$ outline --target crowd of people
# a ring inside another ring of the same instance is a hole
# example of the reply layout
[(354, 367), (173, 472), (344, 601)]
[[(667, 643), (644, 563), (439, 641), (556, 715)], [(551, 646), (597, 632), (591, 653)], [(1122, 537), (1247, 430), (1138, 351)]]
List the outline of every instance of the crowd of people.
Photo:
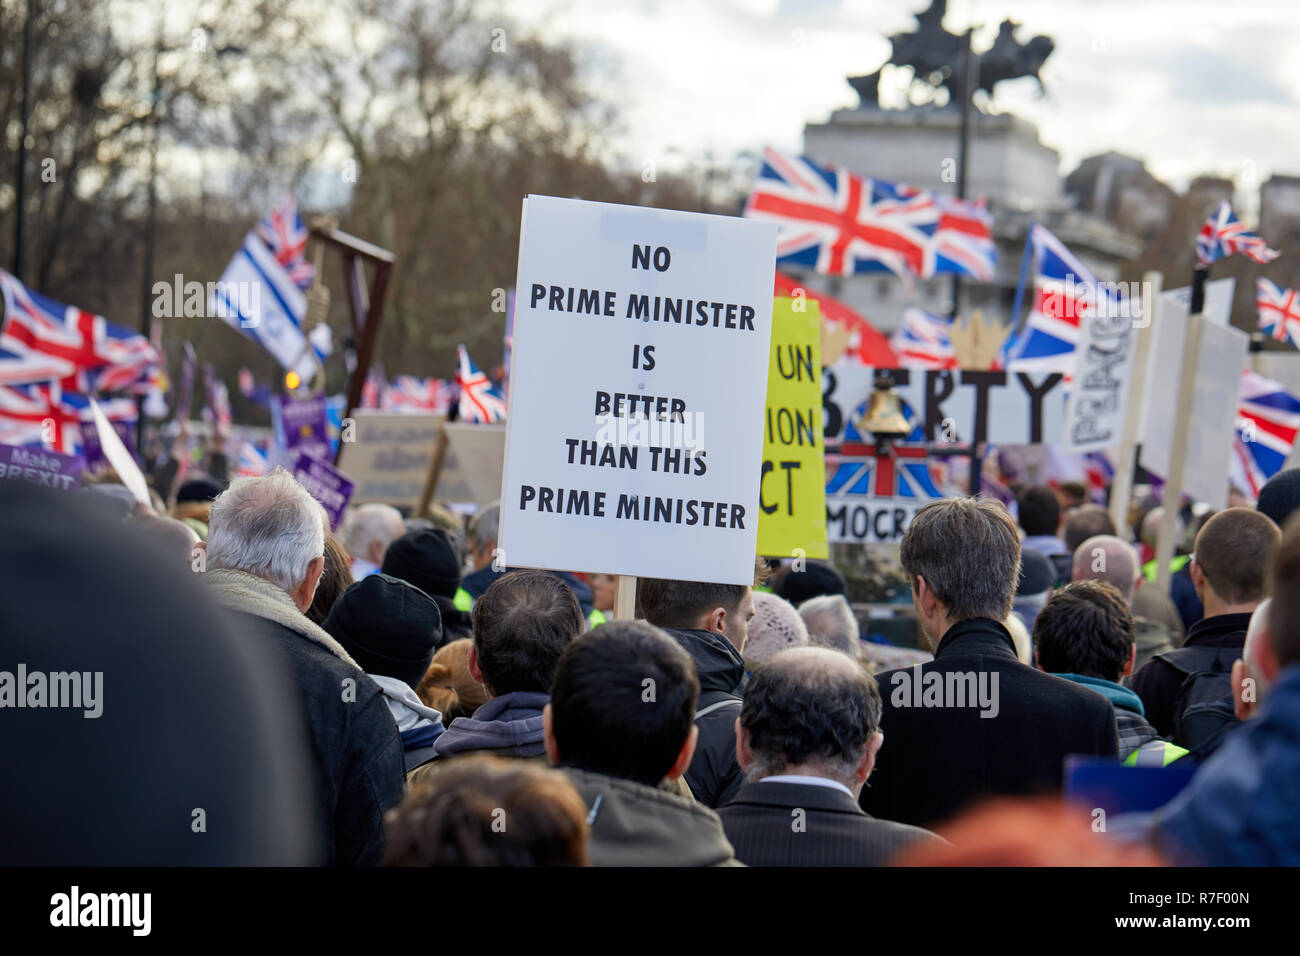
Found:
[[(1191, 515), (1169, 589), (1159, 589), (1151, 551), (1160, 508), (1143, 500), (1130, 517), (1133, 541), (1103, 508), (1044, 485), (1018, 489), (1015, 514), (995, 498), (944, 498), (918, 510), (900, 544), (921, 646), (873, 655), (840, 573), (827, 562), (756, 562), (753, 586), (640, 578), (634, 619), (615, 619), (612, 576), (506, 567), (498, 545), (500, 507), (483, 507), (469, 522), (442, 508), (412, 519), (381, 503), (352, 507), (336, 536), (323, 509), (287, 471), (256, 477), (188, 480), (169, 509), (143, 507), (113, 484), (62, 495), (18, 482), (0, 482), (0, 586), (7, 645), (27, 682), (0, 675), (5, 754), (30, 771), (12, 777), (0, 848), (2, 862), (50, 865), (230, 863), (312, 865), (838, 866), (990, 864), (1300, 864), (1300, 810), (1287, 791), (1300, 777), (1300, 519), (1300, 469), (1275, 475), (1257, 505)], [(1103, 759), (1132, 774), (1193, 770), (1171, 802), (1097, 826), (1088, 808), (1063, 797), (1069, 760)]]

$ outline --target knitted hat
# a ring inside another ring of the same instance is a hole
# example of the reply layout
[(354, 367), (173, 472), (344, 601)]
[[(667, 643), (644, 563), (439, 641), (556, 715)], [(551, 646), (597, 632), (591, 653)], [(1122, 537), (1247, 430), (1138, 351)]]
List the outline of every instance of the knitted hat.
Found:
[(1258, 497), (1257, 510), (1271, 519), (1281, 528), (1295, 511), (1300, 508), (1300, 468), (1290, 468), (1274, 474), (1262, 487)]
[(1021, 571), (1016, 595), (1021, 596), (1038, 594), (1049, 591), (1056, 577), (1055, 570), (1049, 560), (1039, 551), (1026, 548), (1021, 551)]
[(205, 477), (187, 480), (179, 486), (176, 497), (176, 503), (195, 502), (211, 502), (225, 490), (225, 484), (214, 479)]
[(844, 577), (831, 565), (817, 561), (808, 561), (803, 570), (795, 570), (793, 566), (781, 579), (775, 590), (778, 595), (796, 606), (814, 597), (830, 594), (847, 594), (847, 587)]
[(488, 700), (487, 693), (483, 685), (473, 678), (468, 669), (468, 651), (473, 642), (469, 639), (461, 639), (450, 642), (437, 651), (417, 691), (421, 699), (426, 705), (438, 710), (444, 717), (444, 723), (449, 725), (451, 720), (459, 716), (470, 716)]
[(755, 606), (755, 616), (749, 622), (747, 639), (743, 651), (746, 662), (752, 667), (767, 660), (786, 648), (809, 645), (809, 636), (803, 620), (794, 607), (786, 600), (764, 592), (756, 592), (754, 596)]
[(460, 585), (461, 567), (457, 551), (444, 530), (435, 528), (427, 528), (406, 533), (391, 543), (385, 553), (381, 569), (383, 573), (410, 583), (427, 594), (453, 598)]
[(400, 679), (415, 689), (423, 678), (442, 636), (441, 616), (433, 598), (406, 582), (383, 574), (374, 574), (354, 583), (339, 596), (322, 625), (345, 649), (365, 672)]

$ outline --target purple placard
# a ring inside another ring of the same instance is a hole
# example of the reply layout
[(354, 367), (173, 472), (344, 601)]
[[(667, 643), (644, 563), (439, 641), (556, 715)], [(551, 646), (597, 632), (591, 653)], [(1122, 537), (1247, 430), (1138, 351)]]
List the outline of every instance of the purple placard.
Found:
[[(83, 453), (86, 470), (92, 473), (112, 467), (104, 454), (95, 423), (91, 420), (80, 423), (83, 440)], [(110, 424), (121, 440), (132, 457), (138, 458), (134, 444), (135, 422), (121, 421), (111, 421)]]
[(326, 460), (332, 458), (327, 428), (327, 414), (325, 398), (298, 400), (279, 398), (281, 430), (286, 450), (303, 453), (317, 459)]
[(79, 457), (66, 455), (42, 449), (5, 445), (0, 445), (0, 479), (22, 480), (57, 489), (72, 491), (80, 487), (84, 461)]
[(304, 453), (299, 453), (292, 469), (293, 476), (323, 506), (330, 517), (331, 530), (336, 530), (355, 488), (354, 482), (327, 462), (313, 458)]

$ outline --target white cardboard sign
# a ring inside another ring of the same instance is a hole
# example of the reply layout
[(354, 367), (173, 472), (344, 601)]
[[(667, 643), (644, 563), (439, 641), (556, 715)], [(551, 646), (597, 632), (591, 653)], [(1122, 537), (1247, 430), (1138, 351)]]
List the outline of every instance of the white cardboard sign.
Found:
[(752, 584), (756, 544), (775, 261), (776, 224), (754, 220), (535, 196), (524, 200), (503, 484), (500, 542), (508, 566), (599, 572), (733, 584)]
[(1083, 453), (1114, 447), (1121, 442), (1137, 339), (1133, 318), (1120, 309), (1115, 315), (1089, 314), (1083, 318), (1079, 343), (1076, 349), (1073, 380), (1066, 403), (1062, 439), (1062, 450), (1071, 453)]
[[(1225, 507), (1242, 369), (1246, 367), (1249, 336), (1237, 328), (1212, 320), (1207, 310), (1202, 327), (1202, 337), (1195, 375), (1195, 394), (1189, 422), (1190, 431), (1183, 480), (1183, 492), (1220, 509)], [(1142, 436), (1141, 463), (1145, 468), (1162, 477), (1169, 475), (1181, 359), (1187, 328), (1186, 307), (1158, 313), (1152, 350), (1153, 359), (1147, 393), (1145, 430)]]

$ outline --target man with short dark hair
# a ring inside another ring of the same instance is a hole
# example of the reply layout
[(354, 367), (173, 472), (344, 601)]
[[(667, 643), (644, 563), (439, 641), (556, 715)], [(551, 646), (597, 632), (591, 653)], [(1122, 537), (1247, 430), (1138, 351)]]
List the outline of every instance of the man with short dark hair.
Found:
[(1288, 519), (1300, 508), (1300, 468), (1287, 468), (1275, 474), (1262, 486), (1257, 499), (1256, 510), (1270, 518), (1280, 528), (1284, 528)]
[(1022, 489), (1017, 496), (1017, 503), (1020, 527), (1024, 530), (1025, 537), (1022, 546), (1038, 551), (1050, 559), (1055, 555), (1069, 552), (1058, 533), (1060, 522), (1060, 504), (1054, 492), (1048, 486), (1034, 485)]
[[(471, 752), (486, 752), (501, 756), (541, 758), (545, 751), (541, 713), (548, 701), (557, 661), (573, 639), (583, 632), (583, 619), (576, 597), (562, 581), (546, 571), (520, 570), (506, 574), (489, 586), (473, 607), (473, 642), (468, 651), (468, 668), (471, 676), (482, 684), (490, 698), (469, 717), (456, 718), (432, 744), (439, 759)], [(438, 759), (415, 773), (414, 778), (440, 771)]]
[(546, 751), (552, 763), (566, 770), (588, 808), (591, 860), (595, 866), (702, 866), (735, 865), (733, 852), (715, 812), (667, 788), (668, 782), (680, 778), (691, 762), (698, 733), (693, 720), (700, 689), (691, 657), (665, 632), (642, 621), (617, 621), (602, 625), (571, 643), (557, 665), (551, 699), (543, 711)]
[(920, 625), (936, 656), (931, 662), (876, 675), (884, 705), (880, 728), (890, 742), (860, 800), (863, 809), (877, 817), (925, 826), (940, 822), (981, 797), (1060, 791), (1064, 759), (1071, 754), (1116, 756), (1118, 742), (1113, 709), (1101, 696), (1021, 663), (1004, 622), (1010, 613), (1020, 571), (1020, 545), (1014, 523), (1000, 503), (988, 499), (958, 498), (935, 501), (919, 510), (903, 536), (900, 553)]
[(828, 648), (805, 647), (782, 651), (753, 671), (740, 717), (735, 724), (738, 758), (747, 780), (733, 800), (717, 812), (740, 861), (751, 866), (884, 866), (896, 853), (933, 836), (920, 828), (875, 819), (863, 812), (856, 802), (884, 739), (878, 728), (882, 702), (874, 680), (852, 659)]
[(1198, 533), (1189, 572), (1205, 610), (1205, 616), (1190, 629), (1183, 647), (1154, 657), (1134, 675), (1131, 686), (1143, 700), (1150, 723), (1163, 735), (1194, 751), (1204, 742), (1192, 739), (1191, 731), (1179, 731), (1179, 693), (1190, 675), (1207, 671), (1222, 675), (1222, 697), (1231, 712), (1229, 676), (1232, 663), (1240, 656), (1252, 612), (1266, 595), (1266, 563), (1281, 534), (1276, 526), (1268, 517), (1246, 508), (1229, 508), (1214, 515)]
[(638, 580), (638, 604), (642, 615), (650, 623), (666, 630), (694, 660), (701, 690), (697, 720), (700, 742), (685, 779), (697, 801), (714, 808), (728, 802), (744, 779), (735, 754), (734, 721), (741, 704), (740, 688), (747, 669), (742, 655), (748, 631), (748, 623), (755, 613), (752, 587), (644, 578)]
[(1201, 768), (1188, 786), (1156, 814), (1154, 832), (1157, 846), (1172, 863), (1220, 866), (1300, 866), (1300, 801), (1294, 796), (1300, 777), (1300, 637), (1300, 524), (1291, 522), (1273, 551), (1266, 583), (1273, 596), (1265, 625), (1274, 660), (1280, 666), (1270, 691), (1258, 709)]
[(1033, 633), (1036, 663), (1042, 670), (1088, 688), (1108, 699), (1114, 708), (1119, 736), (1119, 756), (1126, 765), (1161, 767), (1186, 755), (1187, 751), (1162, 739), (1145, 719), (1142, 700), (1118, 681), (1133, 670), (1136, 651), (1132, 617), (1125, 596), (1113, 585), (1103, 581), (1079, 580), (1056, 592), (1037, 617)]

